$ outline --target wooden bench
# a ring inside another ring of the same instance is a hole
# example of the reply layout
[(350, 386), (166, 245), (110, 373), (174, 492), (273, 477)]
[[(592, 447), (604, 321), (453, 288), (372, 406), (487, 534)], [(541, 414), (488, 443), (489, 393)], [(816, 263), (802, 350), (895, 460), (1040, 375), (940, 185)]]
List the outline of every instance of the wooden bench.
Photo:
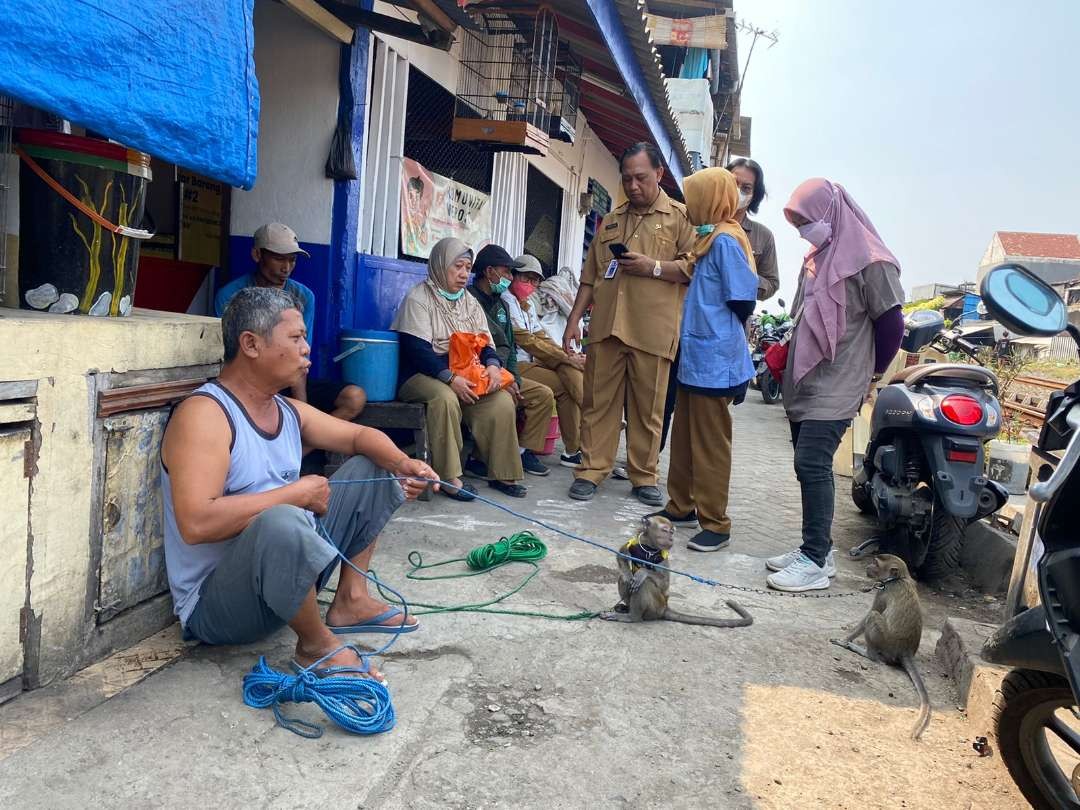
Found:
[[(414, 457), (426, 462), (430, 461), (426, 425), (426, 406), (422, 403), (409, 403), (397, 401), (388, 402), (370, 402), (366, 404), (362, 413), (352, 421), (358, 424), (382, 430), (391, 429), (411, 430), (413, 433)], [(340, 466), (343, 460), (331, 454), (328, 474)], [(432, 490), (428, 489), (420, 496), (420, 500), (430, 500)]]

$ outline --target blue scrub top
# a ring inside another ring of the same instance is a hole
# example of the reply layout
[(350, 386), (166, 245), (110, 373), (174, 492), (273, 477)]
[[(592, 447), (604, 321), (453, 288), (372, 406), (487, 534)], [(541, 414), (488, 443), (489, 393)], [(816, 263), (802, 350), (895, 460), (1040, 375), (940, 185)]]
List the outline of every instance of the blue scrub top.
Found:
[(745, 384), (754, 374), (744, 325), (728, 305), (729, 301), (756, 302), (758, 281), (741, 246), (732, 236), (722, 234), (715, 239), (706, 255), (697, 262), (686, 299), (680, 339), (680, 358), (677, 376), (680, 383), (702, 389), (728, 389)]

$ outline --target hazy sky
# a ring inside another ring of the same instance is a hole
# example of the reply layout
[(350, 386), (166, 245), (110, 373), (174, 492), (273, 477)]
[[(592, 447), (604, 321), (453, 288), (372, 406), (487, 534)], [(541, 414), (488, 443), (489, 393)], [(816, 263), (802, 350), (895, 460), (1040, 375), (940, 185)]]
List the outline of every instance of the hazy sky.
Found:
[[(778, 45), (759, 39), (746, 78), (741, 112), (753, 118), (751, 154), (764, 168), (769, 195), (758, 216), (776, 235), (782, 281), (780, 296), (791, 302), (802, 256), (808, 248), (781, 213), (793, 187), (807, 177), (822, 176), (843, 184), (865, 210), (900, 261), (905, 291), (920, 283), (971, 280), (994, 230), (1077, 233), (1080, 229), (1080, 0), (1030, 0), (1024, 3), (991, 0), (735, 0), (736, 15), (758, 27), (778, 30)], [(749, 53), (749, 37), (739, 35), (740, 67)]]

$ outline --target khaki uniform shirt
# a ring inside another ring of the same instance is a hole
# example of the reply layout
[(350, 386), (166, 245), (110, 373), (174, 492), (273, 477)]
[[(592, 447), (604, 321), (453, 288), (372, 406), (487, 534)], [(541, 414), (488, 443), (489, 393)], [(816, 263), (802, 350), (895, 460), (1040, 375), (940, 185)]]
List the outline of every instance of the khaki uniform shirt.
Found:
[(690, 253), (696, 238), (696, 231), (687, 218), (685, 205), (670, 199), (662, 189), (657, 199), (645, 216), (633, 214), (627, 201), (605, 216), (592, 243), (581, 274), (581, 283), (593, 286), (593, 305), (589, 331), (590, 343), (613, 336), (633, 348), (671, 360), (675, 358), (687, 285), (649, 277), (632, 276), (620, 270), (611, 280), (603, 277), (613, 257), (609, 245), (622, 242), (632, 252), (642, 254), (655, 260), (680, 262), (684, 273), (690, 277)]
[(752, 220), (748, 215), (743, 217), (742, 226), (749, 240), (754, 258), (758, 276), (758, 286), (757, 299), (762, 302), (773, 296), (779, 288), (780, 283), (774, 237), (770, 229), (759, 222)]

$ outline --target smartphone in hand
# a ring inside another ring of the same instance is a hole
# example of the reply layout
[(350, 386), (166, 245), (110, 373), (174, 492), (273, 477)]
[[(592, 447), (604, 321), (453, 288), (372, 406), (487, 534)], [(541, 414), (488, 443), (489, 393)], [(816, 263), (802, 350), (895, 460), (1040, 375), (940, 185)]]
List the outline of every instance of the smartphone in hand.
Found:
[(609, 245), (609, 249), (616, 259), (621, 258), (626, 253), (630, 252), (626, 245), (620, 243), (614, 243)]

